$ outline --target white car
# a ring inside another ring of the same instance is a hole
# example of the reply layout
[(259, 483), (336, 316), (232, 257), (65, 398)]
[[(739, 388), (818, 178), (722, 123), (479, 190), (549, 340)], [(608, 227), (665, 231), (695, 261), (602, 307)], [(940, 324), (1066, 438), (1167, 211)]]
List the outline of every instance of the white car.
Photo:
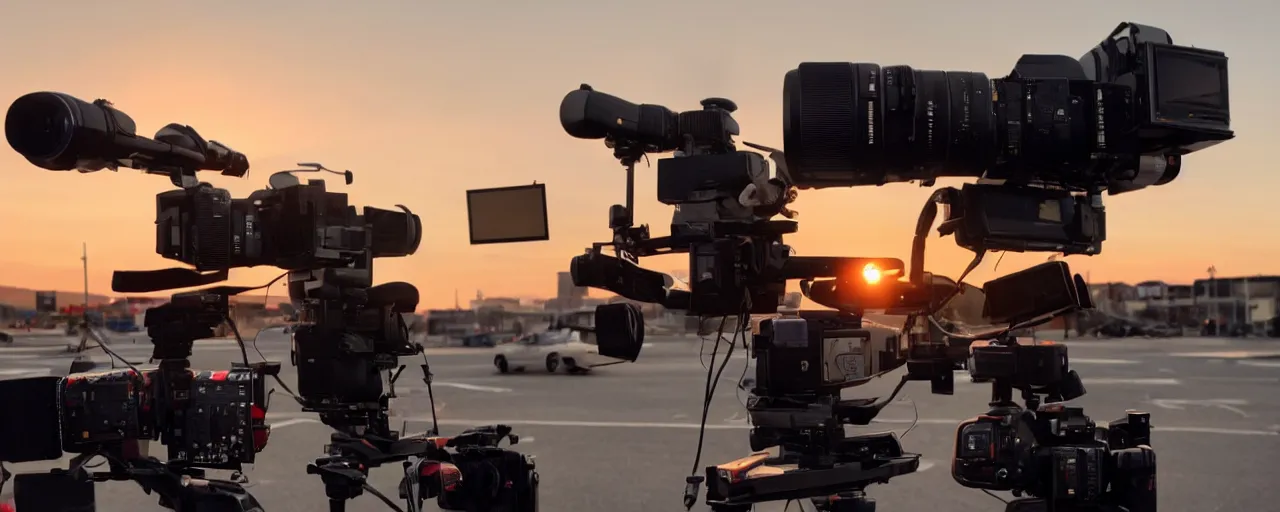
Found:
[(500, 346), (493, 363), (500, 373), (530, 369), (544, 369), (551, 374), (562, 370), (568, 373), (584, 373), (595, 367), (621, 362), (621, 360), (599, 355), (597, 345), (582, 342), (578, 332), (566, 329), (524, 335), (514, 342)]

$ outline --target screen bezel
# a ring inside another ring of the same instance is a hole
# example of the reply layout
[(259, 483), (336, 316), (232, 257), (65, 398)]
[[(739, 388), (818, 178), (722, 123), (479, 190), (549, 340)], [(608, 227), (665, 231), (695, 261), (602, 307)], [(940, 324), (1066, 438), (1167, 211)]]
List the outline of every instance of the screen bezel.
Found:
[[(1225, 54), (1221, 52), (1159, 43), (1145, 43), (1149, 119), (1152, 124), (1161, 125), (1186, 125), (1202, 127), (1221, 127), (1225, 129), (1230, 126), (1230, 101), (1228, 77), (1229, 73), (1228, 60)], [(1223, 101), (1221, 106), (1216, 109), (1224, 119), (1207, 119), (1200, 122), (1190, 115), (1192, 110), (1186, 108), (1162, 109), (1159, 85), (1160, 77), (1157, 65), (1157, 56), (1177, 56), (1184, 59), (1211, 62), (1218, 69)]]
[[(480, 245), (550, 240), (548, 206), (545, 184), (525, 185), (467, 190), (467, 205), (469, 241), (471, 245)], [(520, 190), (525, 189), (539, 189), (541, 197), (543, 225), (543, 235), (539, 236), (515, 237), (509, 238), (476, 240), (473, 218), (473, 210), (474, 206), (473, 197), (480, 194), (487, 193)]]

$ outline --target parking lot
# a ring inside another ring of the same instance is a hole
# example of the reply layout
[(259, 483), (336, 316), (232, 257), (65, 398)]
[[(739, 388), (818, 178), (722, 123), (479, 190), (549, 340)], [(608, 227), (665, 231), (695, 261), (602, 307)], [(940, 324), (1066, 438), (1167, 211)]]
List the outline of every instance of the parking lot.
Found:
[[(542, 479), (542, 510), (635, 512), (680, 509), (684, 477), (692, 469), (705, 372), (699, 360), (699, 343), (691, 339), (652, 339), (636, 364), (605, 367), (585, 376), (537, 373), (499, 375), (492, 366), (492, 349), (436, 349), (430, 355), (436, 379), (437, 410), (446, 435), (473, 424), (512, 423), (523, 440), (517, 449), (536, 455)], [(1280, 360), (1267, 358), (1280, 353), (1280, 344), (1270, 340), (1178, 339), (1081, 340), (1070, 343), (1073, 366), (1082, 374), (1089, 394), (1078, 401), (1099, 423), (1122, 417), (1126, 408), (1152, 411), (1160, 466), (1160, 502), (1177, 510), (1265, 510), (1275, 506), (1267, 497), (1280, 461)], [(990, 388), (958, 378), (955, 396), (931, 396), (925, 383), (910, 384), (899, 401), (889, 407), (873, 429), (903, 431), (919, 416), (918, 426), (903, 439), (904, 448), (923, 455), (921, 471), (869, 489), (884, 510), (1001, 510), (1003, 505), (985, 494), (955, 485), (946, 469), (958, 421), (985, 411)], [(324, 510), (325, 502), (318, 477), (305, 475), (305, 465), (320, 454), (330, 431), (278, 394), (270, 409), (272, 440), (251, 472), (252, 491), (269, 511)], [(744, 370), (745, 358), (736, 358), (725, 372), (710, 414), (702, 465), (746, 455), (747, 424), (735, 383)], [(13, 346), (0, 347), (0, 379), (65, 373), (71, 357), (62, 346), (68, 339), (18, 337)], [(429, 414), (425, 389), (412, 365), (402, 380), (392, 413), (412, 431), (424, 431)], [(99, 511), (159, 510), (154, 501), (132, 484), (115, 483), (98, 486)], [(234, 343), (214, 340), (198, 344), (192, 365), (203, 368), (222, 367), (240, 355)], [(265, 358), (286, 362), (282, 378), (291, 383), (294, 378), (284, 337), (264, 336), (257, 345)], [(120, 339), (112, 344), (125, 357), (145, 360), (151, 348), (145, 340)], [(897, 382), (896, 374), (844, 393), (849, 397), (883, 395)], [(399, 467), (376, 470), (371, 483), (394, 497)], [(367, 496), (348, 504), (351, 511), (387, 510), (377, 499)], [(30, 463), (8, 468), (15, 473), (50, 468), (54, 463)]]

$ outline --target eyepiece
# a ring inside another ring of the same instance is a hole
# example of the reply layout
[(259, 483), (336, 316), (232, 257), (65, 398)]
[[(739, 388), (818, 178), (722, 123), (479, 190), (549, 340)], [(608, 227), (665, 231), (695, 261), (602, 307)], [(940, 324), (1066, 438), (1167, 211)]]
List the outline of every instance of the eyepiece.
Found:
[(563, 129), (571, 136), (582, 139), (602, 139), (607, 137), (637, 143), (655, 151), (668, 151), (678, 148), (680, 143), (678, 114), (661, 105), (636, 104), (611, 95), (592, 90), (588, 85), (567, 94), (560, 105), (560, 119)]
[[(602, 93), (596, 93), (588, 89), (580, 89), (569, 92), (563, 99), (560, 108), (560, 121), (563, 128), (570, 136), (582, 139), (603, 139), (608, 133), (608, 120), (598, 114), (595, 107), (593, 97), (605, 97), (617, 100), (625, 104), (626, 102)], [(634, 103), (625, 106), (635, 107)]]

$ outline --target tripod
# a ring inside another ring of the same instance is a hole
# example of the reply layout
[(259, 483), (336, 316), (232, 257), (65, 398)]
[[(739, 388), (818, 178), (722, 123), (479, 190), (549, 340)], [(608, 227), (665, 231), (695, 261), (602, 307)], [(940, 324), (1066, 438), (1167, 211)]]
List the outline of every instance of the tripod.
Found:
[[(290, 296), (305, 322), (294, 331), (294, 363), (298, 368), (298, 390), (304, 411), (318, 413), (322, 422), (334, 429), (327, 454), (307, 466), (307, 473), (321, 476), (331, 511), (345, 511), (345, 502), (368, 491), (396, 510), (400, 510), (392, 501), (367, 484), (368, 470), (394, 461), (409, 464), (410, 459), (428, 457), (444, 451), (427, 437), (403, 438), (389, 427), (389, 400), (395, 398), (394, 385), (404, 367), (399, 364), (398, 357), (421, 354), (423, 347), (409, 341), (407, 328), (401, 314), (414, 311), (418, 301), (418, 290), (408, 283), (390, 283), (370, 287), (371, 273), (367, 265), (360, 268), (326, 269), (290, 272)], [(423, 374), (432, 401), (430, 368), (424, 357)], [(383, 390), (383, 371), (387, 373), (388, 391)]]

